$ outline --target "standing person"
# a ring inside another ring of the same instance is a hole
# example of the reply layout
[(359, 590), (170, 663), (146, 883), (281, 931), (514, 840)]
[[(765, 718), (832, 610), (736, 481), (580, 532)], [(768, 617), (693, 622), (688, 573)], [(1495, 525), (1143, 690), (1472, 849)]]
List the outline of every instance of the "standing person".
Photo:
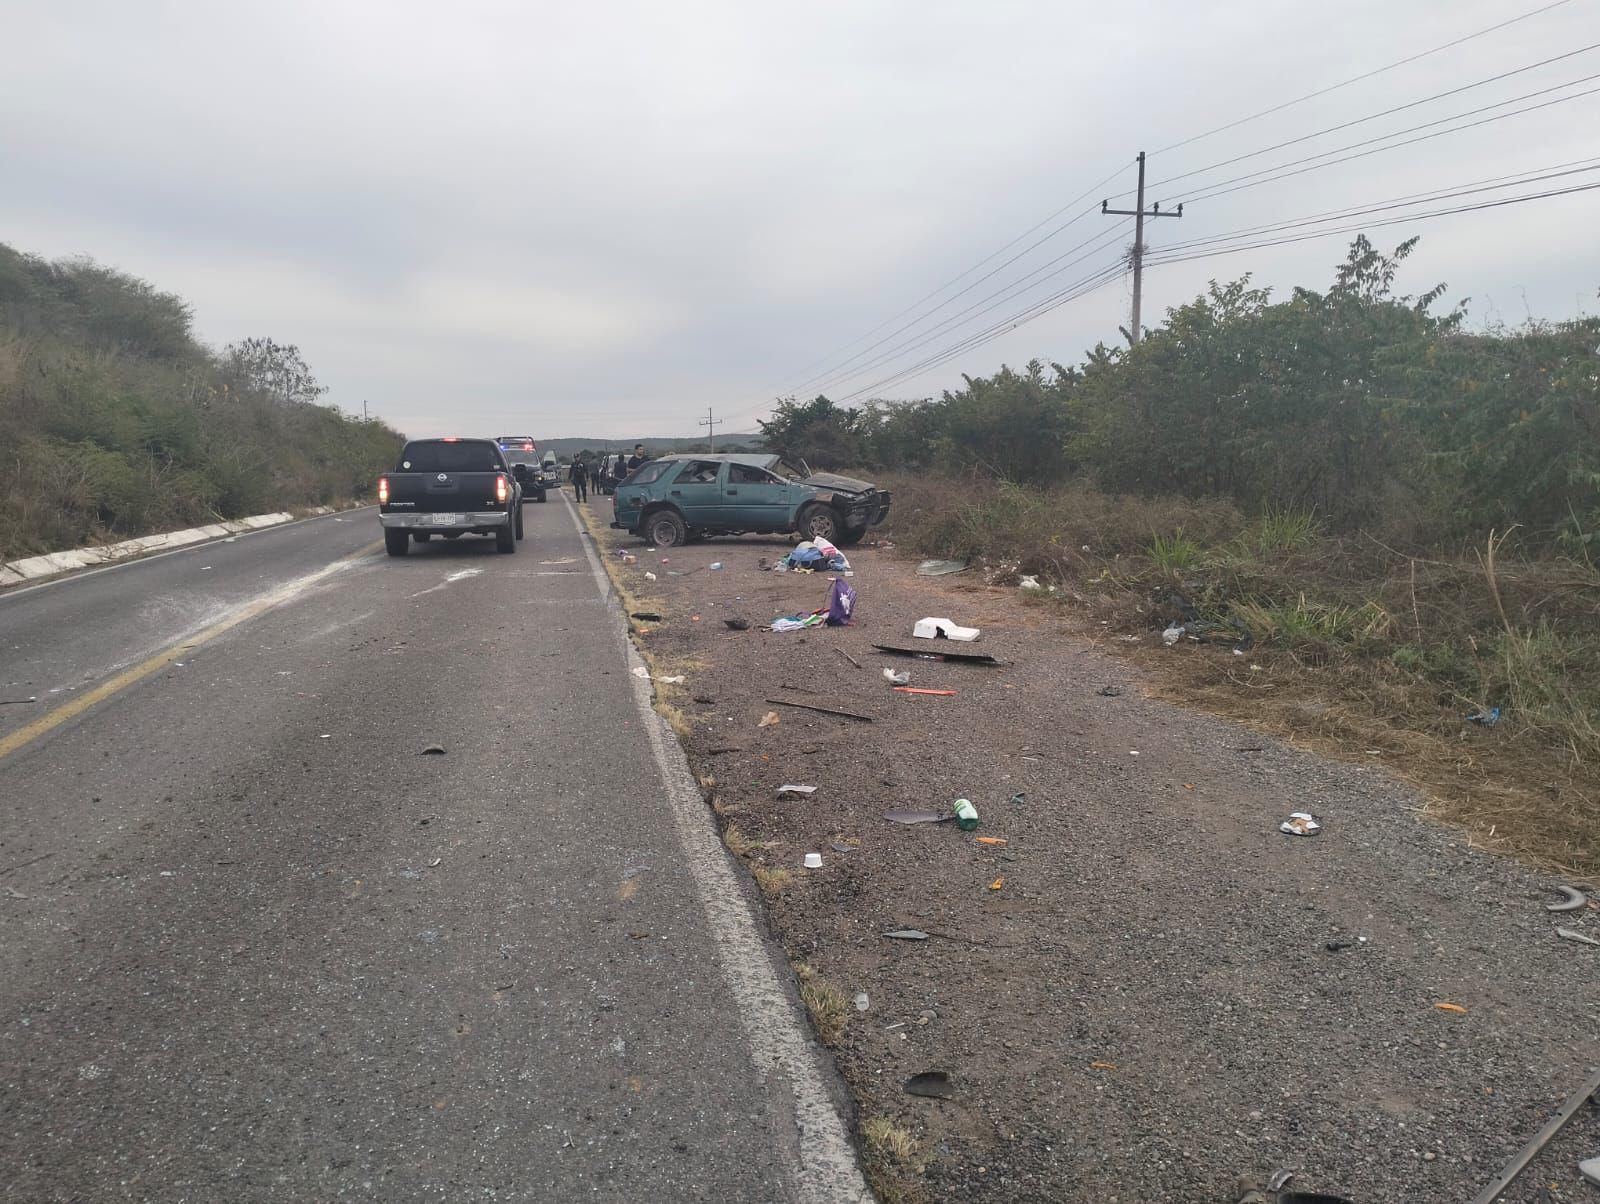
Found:
[(632, 472), (647, 461), (648, 457), (645, 452), (645, 446), (641, 443), (635, 445), (633, 455), (628, 458), (627, 465), (628, 472)]
[(586, 502), (587, 498), (588, 471), (586, 463), (580, 459), (574, 459), (569, 471), (569, 477), (574, 487), (576, 500), (580, 502)]

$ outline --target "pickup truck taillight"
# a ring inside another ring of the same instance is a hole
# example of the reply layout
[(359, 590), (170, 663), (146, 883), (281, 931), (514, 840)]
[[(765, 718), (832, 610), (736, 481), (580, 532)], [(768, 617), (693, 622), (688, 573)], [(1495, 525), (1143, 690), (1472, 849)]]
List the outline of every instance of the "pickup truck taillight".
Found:
[(503, 474), (498, 474), (496, 480), (496, 498), (499, 503), (503, 504), (508, 501), (510, 494), (510, 489), (507, 477)]
[(378, 500), (380, 505), (387, 505), (389, 498), (389, 483), (386, 477), (380, 477), (377, 484), (377, 490)]

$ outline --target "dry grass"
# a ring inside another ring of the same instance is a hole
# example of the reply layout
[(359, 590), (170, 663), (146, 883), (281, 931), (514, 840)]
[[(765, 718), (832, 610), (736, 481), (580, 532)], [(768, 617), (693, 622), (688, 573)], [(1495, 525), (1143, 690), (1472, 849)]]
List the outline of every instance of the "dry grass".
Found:
[(898, 1162), (904, 1162), (910, 1159), (914, 1151), (914, 1142), (909, 1132), (888, 1116), (879, 1115), (868, 1118), (862, 1122), (860, 1129), (862, 1141), (869, 1154), (881, 1158)]
[(730, 823), (725, 826), (722, 833), (725, 846), (736, 856), (743, 858), (750, 855), (752, 848), (745, 837), (741, 828), (736, 824)]
[[(1424, 789), (1428, 814), (1465, 828), (1475, 842), (1578, 874), (1600, 872), (1600, 571), (1535, 547), (1508, 548), (1505, 535), (1490, 535), (1481, 548), (1423, 549), (1407, 555), (1368, 535), (1333, 537), (1313, 515), (1277, 509), (1249, 521), (1227, 504), (1108, 497), (1080, 487), (1047, 491), (917, 480), (897, 482), (892, 535), (904, 548), (925, 555), (982, 555), (992, 581), (1005, 584), (1032, 573), (1055, 590), (1031, 592), (1025, 601), (1091, 620), (1091, 631), (1141, 635), (1140, 643), (1109, 642), (1107, 650), (1152, 668), (1166, 698), (1197, 705), (1331, 755), (1388, 768)], [(1159, 629), (1198, 614), (1202, 636), (1225, 646), (1161, 646)], [(1466, 715), (1499, 706), (1501, 723), (1488, 729), (1464, 722)], [(1256, 640), (1244, 658), (1230, 652), (1245, 630)]]
[(794, 876), (790, 871), (783, 869), (772, 869), (759, 866), (752, 866), (752, 874), (759, 888), (765, 896), (774, 897), (780, 894), (794, 884)]
[(826, 1046), (833, 1047), (843, 1037), (850, 1006), (845, 994), (807, 966), (803, 974), (798, 965), (796, 971), (801, 980), (799, 994), (810, 1016), (820, 1041)]

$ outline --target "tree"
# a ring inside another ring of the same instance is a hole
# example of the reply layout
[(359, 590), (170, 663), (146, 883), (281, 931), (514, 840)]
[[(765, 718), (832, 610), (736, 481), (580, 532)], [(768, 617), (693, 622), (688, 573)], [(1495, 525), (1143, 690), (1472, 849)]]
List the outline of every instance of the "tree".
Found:
[(263, 394), (286, 407), (314, 404), (327, 389), (319, 384), (296, 345), (281, 345), (269, 338), (248, 338), (223, 349), (223, 369), (237, 387)]

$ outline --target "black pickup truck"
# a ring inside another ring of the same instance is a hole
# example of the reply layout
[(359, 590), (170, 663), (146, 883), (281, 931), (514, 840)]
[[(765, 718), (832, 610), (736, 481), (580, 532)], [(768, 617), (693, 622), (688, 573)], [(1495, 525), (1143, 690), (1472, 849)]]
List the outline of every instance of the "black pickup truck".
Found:
[(404, 446), (396, 469), (378, 479), (378, 502), (388, 555), (405, 556), (412, 540), (423, 543), (436, 534), (451, 540), (469, 533), (494, 535), (498, 552), (513, 553), (523, 534), (521, 486), (495, 440), (448, 437), (410, 441)]

